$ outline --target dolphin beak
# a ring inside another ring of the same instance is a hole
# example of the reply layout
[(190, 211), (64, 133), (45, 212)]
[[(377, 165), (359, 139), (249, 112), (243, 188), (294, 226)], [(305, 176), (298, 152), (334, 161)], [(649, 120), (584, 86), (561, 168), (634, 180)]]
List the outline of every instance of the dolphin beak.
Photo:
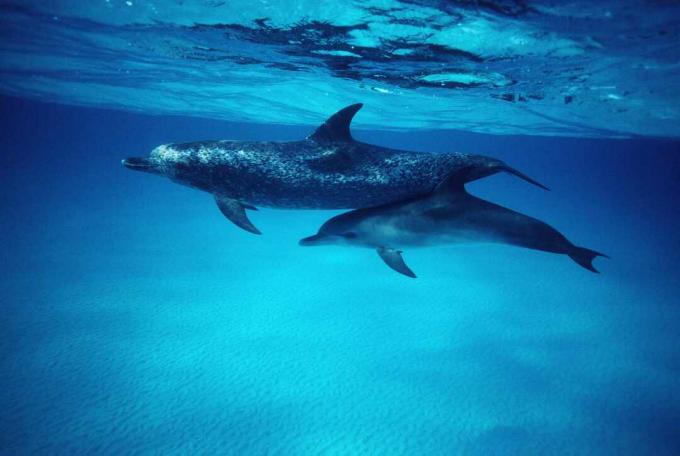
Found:
[(156, 166), (147, 158), (132, 157), (122, 160), (122, 165), (127, 168), (138, 171), (153, 172), (157, 172)]
[(315, 235), (304, 238), (299, 241), (299, 245), (302, 246), (312, 246), (319, 245), (322, 241), (326, 239), (326, 236), (319, 234), (315, 234)]

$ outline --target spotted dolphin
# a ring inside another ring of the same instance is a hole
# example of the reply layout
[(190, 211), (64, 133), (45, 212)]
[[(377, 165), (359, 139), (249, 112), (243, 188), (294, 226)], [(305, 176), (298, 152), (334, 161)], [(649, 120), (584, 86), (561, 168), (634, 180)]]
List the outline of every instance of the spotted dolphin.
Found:
[(123, 165), (130, 169), (166, 176), (175, 182), (212, 193), (222, 213), (239, 227), (255, 234), (261, 233), (249, 220), (245, 211), (260, 206), (280, 208), (315, 209), (349, 209), (374, 206), (428, 193), (447, 176), (455, 172), (464, 183), (503, 171), (510, 173), (540, 187), (544, 186), (499, 160), (484, 156), (459, 153), (437, 154), (399, 150), (363, 143), (353, 139), (350, 132), (350, 123), (363, 104), (353, 104), (337, 112), (305, 139), (287, 142), (219, 140), (160, 145), (144, 158), (133, 157), (123, 160)]
[(300, 245), (311, 246), (335, 244), (373, 248), (390, 268), (400, 273), (413, 278), (417, 277), (403, 260), (401, 248), (421, 247), (460, 243), (480, 242), (508, 244), (548, 252), (565, 254), (581, 266), (593, 272), (598, 272), (592, 265), (593, 258), (606, 255), (592, 250), (575, 246), (554, 228), (541, 221), (470, 195), (464, 188), (464, 179), (454, 173), (441, 182), (430, 195), (374, 207), (354, 210), (332, 218), (322, 225), (317, 234), (300, 240)]

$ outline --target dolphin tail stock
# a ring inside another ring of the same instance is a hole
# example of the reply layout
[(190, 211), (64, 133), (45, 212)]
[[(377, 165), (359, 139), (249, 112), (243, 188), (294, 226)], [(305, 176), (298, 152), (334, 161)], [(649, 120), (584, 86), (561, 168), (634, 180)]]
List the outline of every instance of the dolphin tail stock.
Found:
[(595, 258), (599, 256), (606, 258), (611, 258), (605, 254), (589, 249), (581, 247), (572, 246), (570, 250), (566, 253), (571, 259), (584, 268), (596, 273), (600, 272), (594, 267), (592, 263)]
[(526, 181), (547, 191), (550, 191), (550, 189), (537, 181), (518, 170), (504, 163), (499, 165), (499, 170), (506, 172)]
[(473, 165), (466, 166), (456, 171), (454, 171), (444, 178), (438, 187), (453, 188), (459, 190), (463, 190), (463, 186), (468, 182), (500, 172), (505, 172), (513, 175), (544, 190), (550, 191), (550, 189), (529, 176), (499, 160), (495, 160), (492, 164), (486, 167), (482, 167)]

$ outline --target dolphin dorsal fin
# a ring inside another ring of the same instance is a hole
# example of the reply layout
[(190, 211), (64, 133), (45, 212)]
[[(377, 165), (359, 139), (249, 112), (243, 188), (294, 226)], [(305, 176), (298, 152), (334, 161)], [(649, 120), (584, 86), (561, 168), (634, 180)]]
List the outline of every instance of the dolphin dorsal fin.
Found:
[(433, 192), (434, 195), (446, 197), (455, 194), (466, 193), (464, 185), (467, 180), (468, 174), (472, 167), (465, 167), (451, 173), (436, 186)]
[(335, 113), (316, 129), (314, 133), (307, 138), (319, 143), (332, 142), (349, 142), (353, 140), (350, 131), (350, 125), (354, 115), (364, 106), (360, 102), (346, 107)]

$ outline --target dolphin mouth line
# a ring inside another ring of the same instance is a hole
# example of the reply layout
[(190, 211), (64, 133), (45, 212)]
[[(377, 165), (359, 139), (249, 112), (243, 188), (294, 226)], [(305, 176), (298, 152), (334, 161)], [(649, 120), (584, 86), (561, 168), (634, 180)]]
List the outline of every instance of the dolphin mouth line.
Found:
[(298, 245), (303, 246), (312, 246), (317, 245), (317, 241), (321, 239), (323, 237), (318, 234), (314, 234), (316, 235), (309, 236), (299, 240)]
[(132, 158), (123, 159), (121, 162), (123, 166), (129, 169), (144, 171), (151, 171), (155, 169), (154, 163), (151, 163), (149, 159), (143, 158), (132, 157)]

